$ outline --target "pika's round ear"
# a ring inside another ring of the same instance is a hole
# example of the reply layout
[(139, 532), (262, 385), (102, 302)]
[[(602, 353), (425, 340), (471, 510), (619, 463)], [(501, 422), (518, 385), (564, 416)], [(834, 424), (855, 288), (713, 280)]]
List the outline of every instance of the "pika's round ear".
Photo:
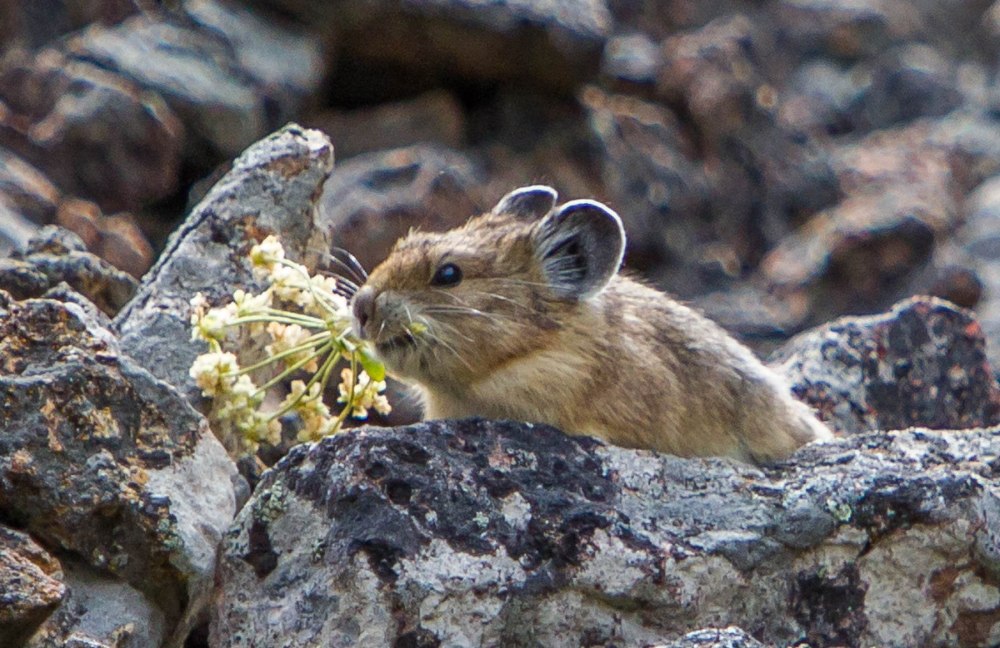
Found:
[(533, 234), (535, 252), (547, 281), (560, 297), (568, 299), (584, 299), (600, 292), (617, 272), (622, 261), (625, 245), (625, 233), (619, 216), (607, 206), (591, 200), (576, 200), (564, 204), (538, 223)]
[(555, 205), (557, 198), (557, 192), (550, 187), (542, 185), (536, 185), (519, 188), (505, 195), (490, 212), (495, 215), (509, 214), (527, 220), (537, 220), (549, 213)]

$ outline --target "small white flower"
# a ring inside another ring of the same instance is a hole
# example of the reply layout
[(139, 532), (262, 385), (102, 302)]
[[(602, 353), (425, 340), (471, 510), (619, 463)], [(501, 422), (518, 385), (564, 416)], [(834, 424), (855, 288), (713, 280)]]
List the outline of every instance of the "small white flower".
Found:
[(285, 253), (283, 247), (278, 238), (273, 235), (269, 235), (260, 243), (254, 246), (249, 255), (255, 276), (264, 277), (272, 273), (277, 265), (284, 261)]

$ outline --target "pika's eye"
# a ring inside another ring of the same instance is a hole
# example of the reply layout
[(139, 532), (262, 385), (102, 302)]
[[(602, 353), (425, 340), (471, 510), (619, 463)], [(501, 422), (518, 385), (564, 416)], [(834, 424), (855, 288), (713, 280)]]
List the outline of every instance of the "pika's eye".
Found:
[(453, 263), (446, 263), (439, 267), (432, 278), (430, 285), (446, 287), (454, 286), (460, 283), (462, 279), (462, 272), (460, 268)]

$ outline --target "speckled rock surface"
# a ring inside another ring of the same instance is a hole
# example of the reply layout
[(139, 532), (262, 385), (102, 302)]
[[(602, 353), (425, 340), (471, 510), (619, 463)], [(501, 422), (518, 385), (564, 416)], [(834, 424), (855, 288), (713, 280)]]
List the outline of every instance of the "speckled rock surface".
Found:
[[(181, 642), (200, 614), (212, 583), (216, 545), (236, 509), (236, 469), (199, 414), (172, 387), (156, 379), (121, 352), (112, 335), (75, 304), (46, 300), (14, 301), (4, 292), (0, 307), (0, 438), (0, 519), (26, 531), (50, 551), (71, 554), (95, 574), (86, 582), (103, 583), (113, 592), (133, 591), (161, 619), (150, 622), (150, 641), (127, 645), (153, 646), (172, 635)], [(92, 596), (108, 602), (82, 606), (104, 612), (88, 615), (75, 608), (64, 614), (99, 621), (119, 599), (115, 595), (85, 594), (70, 587), (70, 599)], [(128, 626), (128, 614), (111, 617)]]
[(277, 232), (290, 258), (313, 265), (329, 247), (328, 233), (319, 227), (315, 204), (333, 164), (333, 147), (323, 134), (291, 125), (253, 145), (233, 163), (233, 169), (214, 186), (171, 239), (154, 268), (146, 275), (135, 298), (118, 315), (113, 324), (124, 351), (143, 362), (153, 374), (198, 398), (187, 370), (204, 347), (190, 340), (190, 299), (200, 291), (214, 304), (230, 299), (233, 289), (255, 285), (246, 256), (252, 245)]
[(8, 291), (17, 299), (40, 297), (59, 284), (64, 283), (88, 299), (104, 313), (110, 316), (118, 312), (134, 295), (138, 285), (131, 276), (117, 269), (102, 259), (86, 251), (83, 242), (75, 234), (54, 226), (47, 226), (29, 241), (24, 252), (5, 259), (0, 259), (0, 289)]
[(984, 427), (1000, 423), (1000, 386), (986, 355), (983, 331), (972, 313), (940, 300), (916, 298), (899, 303), (888, 313), (869, 317), (843, 318), (795, 337), (775, 353), (772, 364), (790, 381), (796, 394), (819, 411), (835, 430), (852, 433), (920, 426), (939, 429)]
[(689, 633), (678, 639), (665, 644), (659, 644), (654, 648), (764, 648), (764, 644), (759, 642), (740, 628), (731, 626), (726, 628), (716, 629), (704, 629)]
[(309, 446), (298, 446), (266, 476), (224, 540), (212, 629), (213, 646), (354, 645), (530, 646), (635, 645), (666, 643), (696, 629), (735, 624), (766, 643), (858, 646), (986, 645), (1000, 641), (1000, 492), (996, 480), (1000, 463), (1000, 429), (937, 433), (924, 430), (860, 435), (801, 449), (788, 464), (764, 470), (724, 460), (693, 460), (604, 446), (588, 439), (567, 437), (545, 426), (471, 420), (388, 429), (364, 428)]

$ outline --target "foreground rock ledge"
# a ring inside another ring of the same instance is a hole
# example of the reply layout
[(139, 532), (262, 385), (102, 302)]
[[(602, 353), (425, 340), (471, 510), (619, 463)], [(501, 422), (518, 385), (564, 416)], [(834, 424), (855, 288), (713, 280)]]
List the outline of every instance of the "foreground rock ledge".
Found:
[(860, 435), (802, 449), (788, 464), (764, 470), (720, 459), (693, 460), (605, 446), (542, 426), (468, 419), (391, 429), (366, 428), (295, 449), (266, 476), (224, 540), (211, 636), (215, 646), (338, 645), (450, 646), (521, 646), (642, 645), (667, 643), (699, 628), (735, 625), (764, 642), (786, 644), (804, 640), (814, 645), (990, 645), (1000, 641), (1000, 428), (952, 432), (909, 431)]

